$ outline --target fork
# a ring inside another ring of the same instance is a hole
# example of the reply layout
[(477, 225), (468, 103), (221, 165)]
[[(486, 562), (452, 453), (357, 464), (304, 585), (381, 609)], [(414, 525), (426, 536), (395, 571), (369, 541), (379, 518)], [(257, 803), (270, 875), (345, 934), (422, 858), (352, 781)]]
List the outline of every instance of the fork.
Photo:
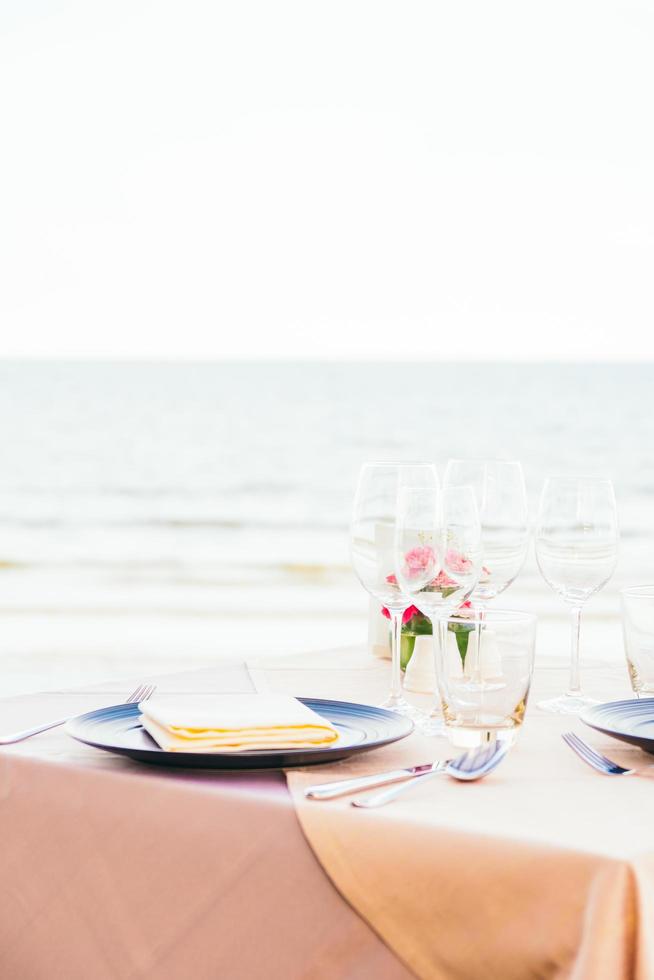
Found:
[(607, 775), (621, 776), (630, 775), (654, 775), (654, 765), (647, 766), (636, 769), (625, 768), (614, 762), (594, 749), (573, 732), (562, 733), (563, 740), (580, 758), (597, 771)]
[(352, 806), (362, 808), (372, 808), (384, 805), (392, 800), (397, 796), (432, 776), (442, 772), (460, 781), (472, 781), (482, 778), (496, 768), (506, 755), (510, 747), (510, 741), (498, 742), (468, 751), (433, 772), (416, 776), (411, 780), (392, 787), (391, 789), (351, 801)]
[[(70, 716), (49, 723), (6, 735), (0, 735), (0, 746), (12, 744), (19, 742), (38, 734), (63, 725), (75, 716)], [(124, 703), (128, 704), (141, 702), (150, 698), (156, 689), (156, 685), (141, 684), (131, 693)]]

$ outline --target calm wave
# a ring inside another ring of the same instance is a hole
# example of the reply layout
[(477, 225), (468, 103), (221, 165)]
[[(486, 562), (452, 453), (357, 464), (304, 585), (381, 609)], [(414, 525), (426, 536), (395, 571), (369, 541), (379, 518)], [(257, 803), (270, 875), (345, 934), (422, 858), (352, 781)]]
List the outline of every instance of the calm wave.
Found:
[[(0, 365), (0, 567), (44, 569), (62, 565), (72, 570), (98, 566), (115, 568), (119, 580), (131, 568), (143, 570), (182, 565), (187, 582), (208, 568), (239, 569), (241, 589), (262, 596), (258, 572), (263, 568), (278, 579), (311, 584), (330, 573), (339, 590), (357, 590), (348, 569), (347, 525), (358, 466), (364, 458), (433, 458), (443, 462), (451, 455), (505, 455), (523, 460), (533, 510), (544, 474), (551, 472), (607, 472), (615, 480), (621, 515), (623, 543), (622, 576), (645, 576), (654, 540), (654, 446), (650, 419), (654, 373), (652, 366), (328, 364), (200, 364), (4, 363)], [(531, 559), (518, 588), (533, 592), (540, 588)]]

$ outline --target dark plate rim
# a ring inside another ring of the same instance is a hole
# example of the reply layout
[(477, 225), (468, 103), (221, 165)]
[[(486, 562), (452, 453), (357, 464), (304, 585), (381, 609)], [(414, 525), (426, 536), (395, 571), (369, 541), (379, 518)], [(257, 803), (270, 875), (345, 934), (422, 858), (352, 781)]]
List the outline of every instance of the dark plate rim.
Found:
[(348, 746), (333, 746), (261, 750), (248, 750), (236, 753), (168, 752), (155, 744), (151, 747), (134, 749), (124, 746), (111, 745), (94, 740), (76, 730), (76, 726), (82, 726), (103, 716), (108, 712), (118, 711), (127, 716), (138, 713), (138, 704), (119, 703), (80, 714), (68, 720), (65, 727), (67, 734), (75, 740), (92, 747), (142, 760), (150, 754), (153, 758), (174, 757), (176, 766), (187, 760), (197, 769), (199, 759), (205, 757), (215, 762), (223, 760), (231, 765), (240, 758), (272, 763), (282, 755), (291, 759), (305, 757), (309, 754), (324, 756), (326, 761), (361, 752), (387, 745), (406, 737), (413, 732), (415, 726), (410, 719), (388, 709), (363, 703), (330, 699), (298, 697), (298, 700), (320, 713), (320, 707), (327, 705), (336, 710), (385, 719), (396, 724), (404, 723), (404, 729), (388, 736)]
[(619, 710), (626, 707), (636, 707), (636, 715), (649, 708), (654, 719), (654, 698), (633, 698), (619, 700), (600, 703), (587, 708), (580, 714), (580, 720), (589, 727), (602, 733), (641, 747), (645, 744), (654, 748), (654, 737), (650, 738), (645, 736), (618, 729), (615, 723), (611, 723), (610, 719), (603, 721), (596, 716), (604, 711)]

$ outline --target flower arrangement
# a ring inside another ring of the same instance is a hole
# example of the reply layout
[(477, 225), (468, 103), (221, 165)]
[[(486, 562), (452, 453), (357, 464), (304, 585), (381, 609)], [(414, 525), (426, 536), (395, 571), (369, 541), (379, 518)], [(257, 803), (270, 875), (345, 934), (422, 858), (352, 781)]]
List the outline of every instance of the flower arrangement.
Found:
[[(422, 635), (432, 635), (432, 623), (415, 605), (411, 605), (404, 611), (402, 619), (402, 635), (400, 656), (402, 669), (405, 670), (413, 653), (416, 637)], [(448, 631), (454, 633), (459, 654), (464, 665), (467, 653), (470, 633), (475, 627), (466, 621), (475, 615), (470, 601), (462, 603), (452, 617), (462, 621), (448, 623)], [(424, 574), (435, 561), (433, 549), (427, 545), (413, 549), (405, 554), (405, 567), (409, 577), (418, 577)], [(441, 569), (436, 577), (419, 591), (440, 591), (445, 598), (459, 588), (458, 584)], [(472, 563), (464, 556), (450, 549), (445, 555), (445, 564), (454, 572), (466, 573), (470, 568)], [(390, 574), (386, 579), (390, 584), (397, 585), (396, 575)], [(389, 610), (385, 606), (381, 612), (386, 618), (391, 619)], [(488, 570), (483, 567), (482, 574), (488, 576)]]

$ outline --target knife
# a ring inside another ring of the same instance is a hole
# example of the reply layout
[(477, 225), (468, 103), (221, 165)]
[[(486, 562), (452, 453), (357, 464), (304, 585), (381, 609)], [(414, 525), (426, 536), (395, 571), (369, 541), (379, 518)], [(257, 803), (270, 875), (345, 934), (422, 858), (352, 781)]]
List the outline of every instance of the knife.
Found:
[(323, 800), (330, 799), (356, 791), (408, 780), (431, 773), (435, 773), (443, 770), (451, 760), (441, 760), (436, 762), (400, 769), (363, 777), (358, 777), (309, 786), (304, 790), (304, 794), (307, 799)]

